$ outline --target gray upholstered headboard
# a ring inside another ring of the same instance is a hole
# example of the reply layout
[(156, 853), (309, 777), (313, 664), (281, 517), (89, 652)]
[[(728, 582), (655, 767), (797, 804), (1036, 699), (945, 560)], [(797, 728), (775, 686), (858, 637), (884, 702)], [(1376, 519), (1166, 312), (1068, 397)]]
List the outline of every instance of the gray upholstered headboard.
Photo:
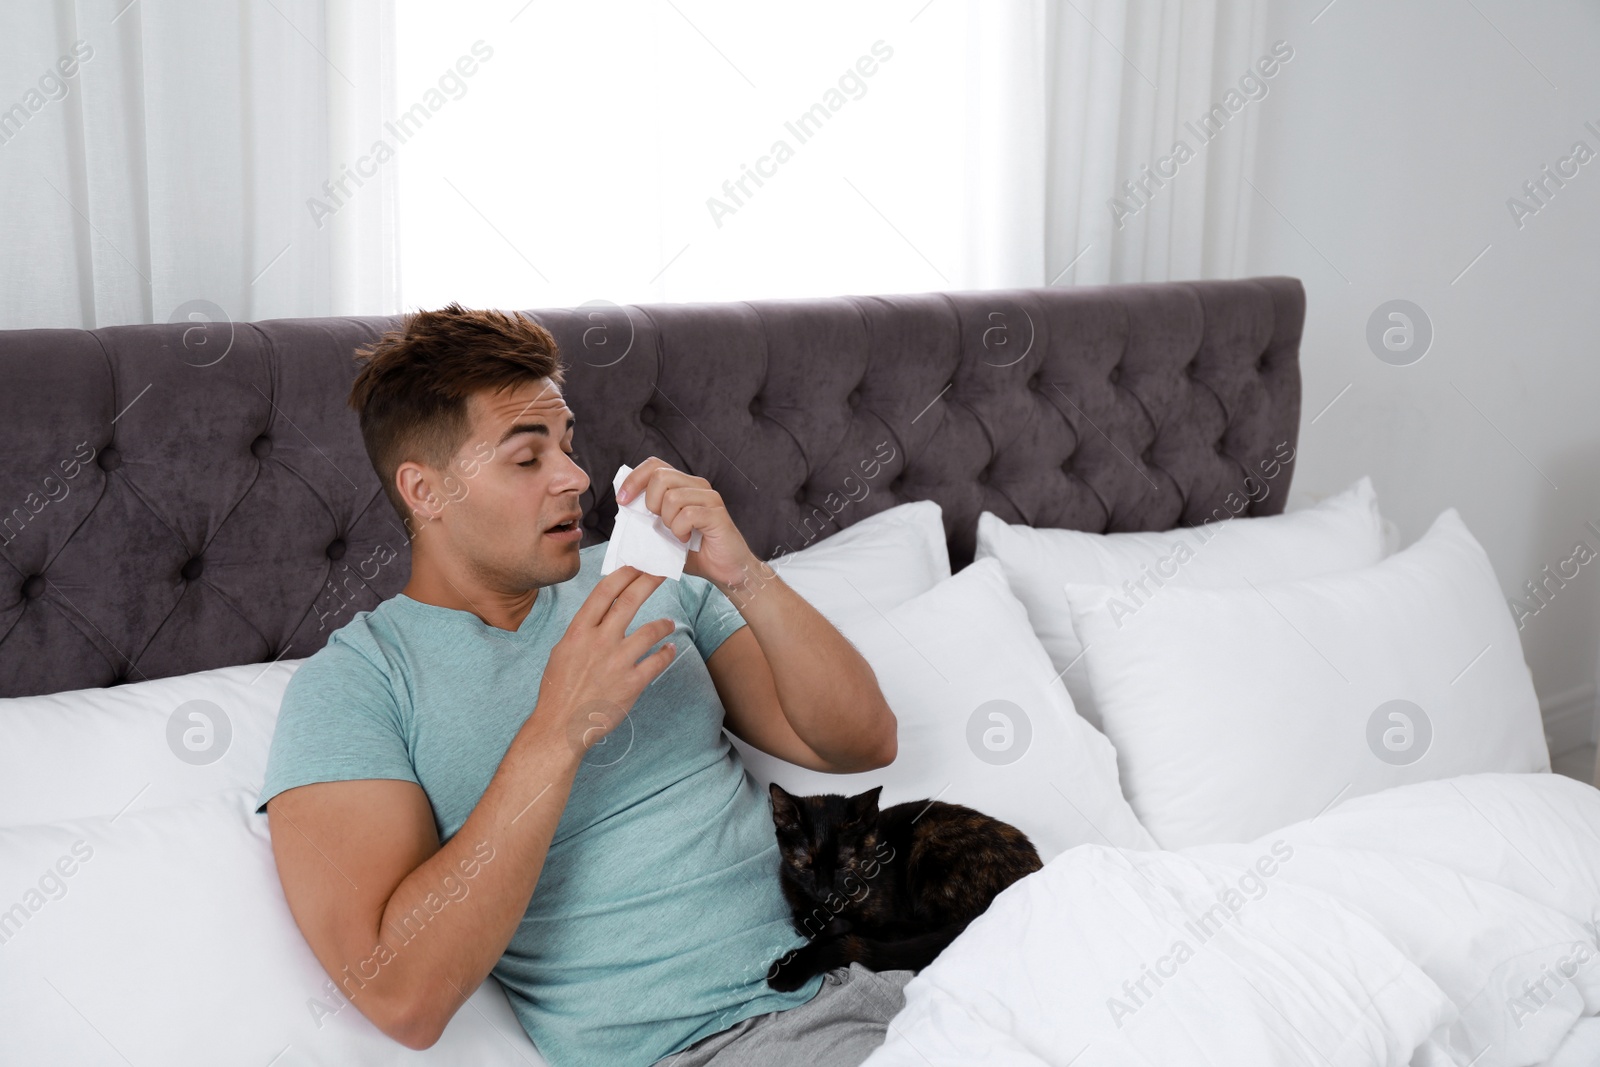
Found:
[[(558, 338), (568, 366), (567, 401), (581, 419), (576, 444), (591, 479), (585, 545), (607, 538), (615, 512), (610, 475), (653, 454), (709, 480), (723, 495), (752, 548), (766, 558), (799, 548), (882, 509), (914, 499), (941, 504), (955, 570), (972, 560), (978, 513), (989, 509), (1010, 522), (1101, 531), (1173, 528), (1240, 510), (1258, 516), (1283, 510), (1299, 421), (1303, 286), (1291, 277), (1228, 281), (529, 311)], [(354, 371), (351, 352), (397, 322), (383, 317), (0, 332), (0, 697), (52, 692), (312, 654), (353, 615), (400, 591), (409, 575), (408, 542), (371, 469), (346, 399)]]

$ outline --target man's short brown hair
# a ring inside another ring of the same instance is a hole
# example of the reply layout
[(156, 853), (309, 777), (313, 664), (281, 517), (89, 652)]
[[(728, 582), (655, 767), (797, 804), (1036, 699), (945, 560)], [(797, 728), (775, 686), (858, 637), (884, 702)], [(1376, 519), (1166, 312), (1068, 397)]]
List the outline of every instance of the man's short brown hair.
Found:
[(358, 412), (365, 448), (391, 502), (409, 530), (409, 513), (396, 487), (395, 476), (401, 463), (413, 461), (446, 471), (464, 444), (471, 428), (467, 405), (470, 394), (483, 390), (501, 391), (531, 380), (550, 379), (558, 388), (565, 381), (556, 341), (546, 329), (524, 316), (492, 310), (468, 310), (453, 302), (442, 309), (408, 314), (400, 326), (354, 354), (360, 368), (347, 401)]

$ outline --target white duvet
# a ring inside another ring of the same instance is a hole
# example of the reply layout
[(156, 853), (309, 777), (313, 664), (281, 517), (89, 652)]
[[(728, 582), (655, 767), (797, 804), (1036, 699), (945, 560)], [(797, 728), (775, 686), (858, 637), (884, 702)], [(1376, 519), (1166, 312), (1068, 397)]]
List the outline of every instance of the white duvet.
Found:
[(983, 1064), (1274, 1067), (1281, 1065), (1431, 1067), (1596, 1067), (1600, 1060), (1600, 790), (1551, 774), (1476, 774), (1397, 788), (1355, 799), (1247, 845), (1206, 845), (1173, 852), (1142, 852), (1094, 846), (1072, 848), (1001, 894), (978, 920), (905, 987), (906, 1002), (866, 1067), (966, 1067)]

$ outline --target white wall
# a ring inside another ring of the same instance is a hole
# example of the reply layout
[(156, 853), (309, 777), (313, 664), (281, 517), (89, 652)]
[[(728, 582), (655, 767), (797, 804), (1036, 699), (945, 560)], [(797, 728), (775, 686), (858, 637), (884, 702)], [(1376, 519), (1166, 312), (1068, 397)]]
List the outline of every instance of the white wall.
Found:
[[(1455, 506), (1488, 551), (1508, 597), (1584, 543), (1600, 554), (1600, 498), (1600, 53), (1600, 6), (1579, 0), (1531, 3), (1510, 0), (1334, 0), (1275, 4), (1269, 39), (1289, 39), (1297, 55), (1261, 106), (1255, 185), (1258, 191), (1247, 274), (1285, 273), (1303, 278), (1309, 299), (1302, 354), (1304, 396), (1297, 492), (1324, 495), (1370, 471), (1384, 509), (1410, 544), (1443, 508)], [(1524, 625), (1523, 644), (1557, 749), (1584, 742), (1592, 726), (1600, 629), (1600, 558), (1594, 559)], [(1426, 357), (1407, 367), (1380, 362), (1366, 343), (1367, 319), (1380, 304), (1400, 297), (1418, 304), (1436, 331)], [(1579, 140), (1596, 155), (1519, 228), (1506, 203), (1544, 167), (1570, 155)]]

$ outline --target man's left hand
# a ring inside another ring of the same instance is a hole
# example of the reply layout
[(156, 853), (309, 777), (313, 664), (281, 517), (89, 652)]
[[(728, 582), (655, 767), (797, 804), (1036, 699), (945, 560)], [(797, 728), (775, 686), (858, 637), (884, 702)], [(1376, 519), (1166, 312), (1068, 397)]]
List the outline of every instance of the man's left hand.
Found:
[(740, 586), (758, 576), (759, 564), (734, 522), (718, 492), (704, 479), (678, 470), (652, 455), (630, 472), (619, 489), (619, 505), (643, 495), (646, 508), (657, 515), (679, 540), (686, 543), (696, 529), (701, 533), (700, 549), (688, 553), (683, 572), (709, 580), (725, 591)]

